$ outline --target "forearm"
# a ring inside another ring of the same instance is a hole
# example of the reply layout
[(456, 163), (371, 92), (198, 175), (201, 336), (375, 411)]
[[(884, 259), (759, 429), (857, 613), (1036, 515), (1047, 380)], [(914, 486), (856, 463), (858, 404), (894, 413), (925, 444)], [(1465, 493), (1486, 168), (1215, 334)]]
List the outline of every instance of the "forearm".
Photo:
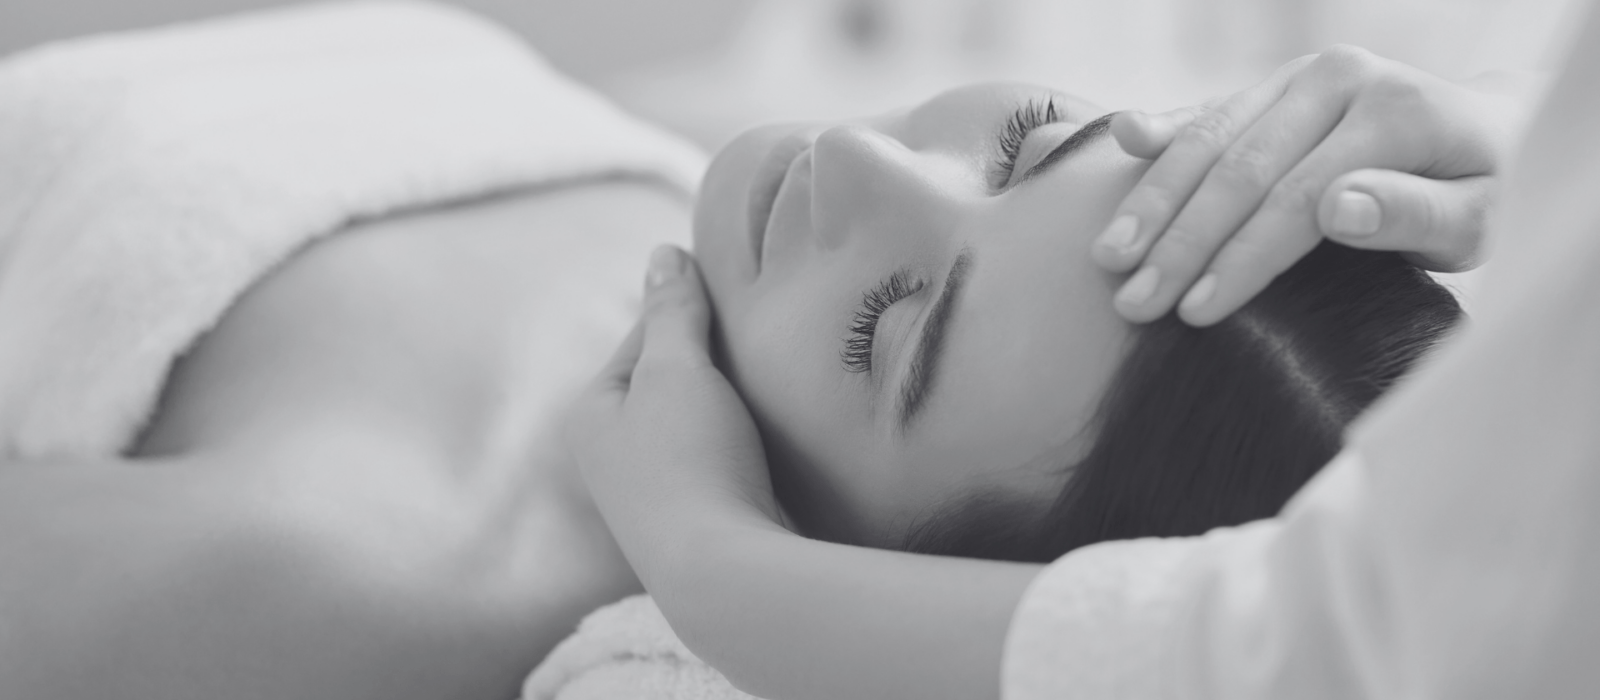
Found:
[(514, 689), (519, 672), (534, 661), (516, 640), (517, 624), (506, 617), (496, 619), (470, 588), (449, 590), (457, 581), (435, 574), (421, 556), (396, 556), (422, 550), (369, 537), (382, 529), (404, 534), (408, 528), (372, 519), (380, 510), (351, 498), (339, 512), (313, 500), (298, 500), (226, 464), (7, 465), (0, 483), (0, 555), (7, 563), (0, 584), (0, 697), (118, 697), (136, 698), (427, 697), (499, 697)]
[(746, 691), (761, 697), (785, 700), (909, 697), (974, 699), (998, 697), (1001, 653), (1013, 609), (1040, 566), (915, 555), (808, 540), (751, 517), (738, 526), (710, 527), (688, 538), (648, 584), (662, 610), (686, 644)]

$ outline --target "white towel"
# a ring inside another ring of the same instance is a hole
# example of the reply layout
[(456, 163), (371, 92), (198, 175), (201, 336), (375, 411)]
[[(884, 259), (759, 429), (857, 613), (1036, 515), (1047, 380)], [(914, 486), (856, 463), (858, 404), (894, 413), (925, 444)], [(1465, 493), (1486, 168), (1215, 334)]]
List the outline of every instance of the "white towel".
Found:
[(639, 595), (596, 610), (584, 619), (577, 632), (557, 646), (527, 680), (523, 689), (523, 700), (757, 700), (752, 696), (737, 690), (723, 676), (693, 654), (677, 638), (649, 596)]
[(0, 63), (0, 459), (110, 456), (125, 450), (148, 418), (173, 360), (214, 324), (243, 290), (299, 247), (354, 220), (546, 183), (616, 174), (644, 174), (692, 192), (705, 163), (700, 151), (631, 117), (556, 72), (506, 30), (446, 5), (407, 1), (315, 5), (61, 43), (23, 52)]

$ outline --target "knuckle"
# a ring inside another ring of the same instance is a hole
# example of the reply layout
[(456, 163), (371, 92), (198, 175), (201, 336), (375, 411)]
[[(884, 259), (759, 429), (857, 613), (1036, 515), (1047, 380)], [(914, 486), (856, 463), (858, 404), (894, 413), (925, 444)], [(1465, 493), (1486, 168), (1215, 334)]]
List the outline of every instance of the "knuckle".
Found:
[(1426, 108), (1430, 104), (1426, 97), (1424, 86), (1411, 76), (1395, 72), (1385, 72), (1364, 83), (1361, 92), (1361, 99), (1372, 102), (1379, 109), (1393, 117), (1396, 110), (1404, 110), (1412, 113), (1419, 108)]
[(1375, 57), (1371, 52), (1361, 47), (1350, 44), (1339, 43), (1329, 47), (1318, 56), (1318, 62), (1328, 65), (1351, 67), (1364, 66), (1369, 64)]
[(1323, 80), (1336, 85), (1352, 84), (1358, 82), (1373, 71), (1377, 63), (1377, 57), (1366, 49), (1346, 44), (1337, 44), (1320, 53), (1317, 57), (1307, 68), (1310, 73)]
[(1210, 237), (1193, 227), (1181, 227), (1176, 225), (1164, 234), (1159, 242), (1159, 251), (1152, 253), (1152, 257), (1159, 257), (1164, 266), (1172, 269), (1194, 267), (1210, 257), (1214, 244)]
[(1164, 223), (1172, 216), (1179, 202), (1173, 187), (1163, 183), (1151, 183), (1141, 186), (1136, 194), (1129, 197), (1121, 211), (1134, 214), (1141, 222), (1151, 223), (1158, 222)]
[(1185, 140), (1208, 150), (1220, 151), (1232, 142), (1236, 127), (1235, 120), (1222, 109), (1206, 109), (1195, 116), (1182, 135)]
[(1214, 172), (1227, 183), (1238, 185), (1259, 190), (1269, 185), (1274, 158), (1273, 154), (1257, 146), (1238, 144), (1226, 151), (1219, 160)]

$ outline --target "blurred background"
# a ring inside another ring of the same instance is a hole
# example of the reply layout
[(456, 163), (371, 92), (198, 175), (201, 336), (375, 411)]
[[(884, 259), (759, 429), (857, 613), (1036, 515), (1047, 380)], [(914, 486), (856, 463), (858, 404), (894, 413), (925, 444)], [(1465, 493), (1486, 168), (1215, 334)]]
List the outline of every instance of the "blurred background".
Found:
[[(1244, 87), (1290, 59), (1338, 43), (1356, 44), (1449, 78), (1465, 78), (1490, 69), (1548, 69), (1571, 9), (1571, 0), (448, 0), (499, 20), (527, 38), (557, 65), (635, 112), (713, 148), (751, 123), (792, 119), (826, 119), (874, 112), (914, 102), (951, 85), (986, 79), (1022, 80), (1065, 88), (1110, 108), (1165, 109)], [(69, 36), (156, 25), (290, 3), (283, 0), (0, 0), (0, 55)]]

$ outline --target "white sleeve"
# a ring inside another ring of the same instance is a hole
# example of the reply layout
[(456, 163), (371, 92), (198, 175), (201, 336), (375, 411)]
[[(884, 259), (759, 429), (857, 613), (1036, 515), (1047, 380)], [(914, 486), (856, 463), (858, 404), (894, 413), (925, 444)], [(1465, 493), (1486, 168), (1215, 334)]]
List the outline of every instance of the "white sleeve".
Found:
[(1593, 9), (1519, 156), (1492, 229), (1500, 250), (1475, 321), (1353, 428), (1347, 450), (1304, 488), (1277, 518), (1196, 538), (1109, 543), (1074, 552), (1048, 567), (1025, 596), (1012, 623), (1003, 670), (1003, 695), (1010, 700), (1057, 698), (1435, 698), (1600, 697), (1600, 451), (1600, 129), (1600, 14)]

